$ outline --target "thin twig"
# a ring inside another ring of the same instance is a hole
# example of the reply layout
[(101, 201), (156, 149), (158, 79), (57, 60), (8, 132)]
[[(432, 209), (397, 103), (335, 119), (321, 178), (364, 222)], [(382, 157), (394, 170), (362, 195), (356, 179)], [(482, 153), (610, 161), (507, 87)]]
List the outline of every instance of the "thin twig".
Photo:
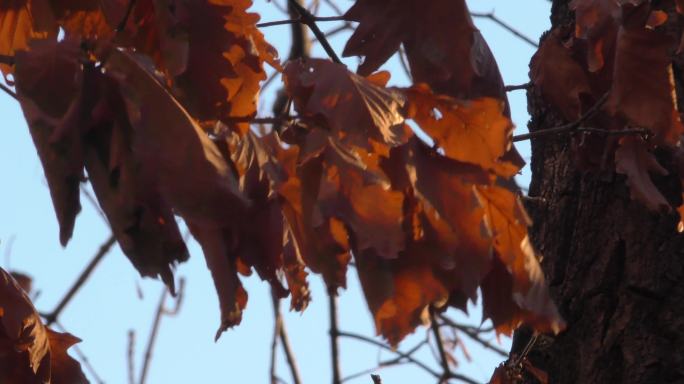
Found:
[(388, 345), (377, 341), (371, 338), (361, 335), (347, 332), (343, 331), (339, 331), (337, 336), (353, 339), (377, 346), (383, 349), (394, 353), (410, 362), (419, 367), (437, 379), (441, 377), (440, 373), (435, 371), (431, 368), (425, 364), (408, 354), (395, 349)]
[(144, 384), (146, 380), (148, 371), (152, 356), (154, 346), (158, 332), (161, 319), (164, 313), (164, 305), (168, 291), (167, 287), (163, 287), (161, 295), (149, 337), (142, 368), (139, 381), (139, 384)]
[(441, 365), (443, 370), (442, 379), (444, 382), (450, 376), (451, 372), (449, 360), (444, 347), (444, 344), (436, 318), (434, 307), (430, 307), (430, 312), (431, 328), (439, 354), (440, 360)]
[(329, 332), (330, 336), (331, 350), (331, 358), (333, 378), (332, 383), (335, 384), (341, 384), (342, 380), (340, 366), (339, 339), (338, 341), (339, 334), (338, 319), (337, 296), (334, 289), (329, 289), (328, 295), (329, 297), (329, 306), (330, 328)]
[(478, 343), (482, 346), (498, 354), (503, 357), (508, 357), (508, 353), (504, 350), (494, 345), (487, 341), (480, 338), (479, 334), (485, 332), (476, 332), (472, 331), (471, 327), (464, 326), (455, 322), (443, 315), (439, 315), (439, 317), (444, 323), (440, 326), (447, 326), (458, 330), (466, 335), (474, 341)]
[(333, 62), (342, 63), (340, 59), (337, 55), (327, 39), (325, 35), (316, 24), (315, 17), (304, 7), (295, 0), (289, 0), (289, 4), (299, 13), (300, 19), (303, 24), (307, 25), (312, 32), (316, 37), (325, 51)]
[(274, 312), (274, 331), (271, 346), (270, 371), (271, 384), (276, 384), (278, 379), (277, 374), (277, 350), (278, 342), (280, 334), (280, 330), (282, 326), (282, 316), (280, 311), (279, 298), (272, 292), (271, 296)]
[(291, 374), (292, 378), (294, 384), (301, 384), (302, 382), (301, 376), (299, 370), (295, 357), (283, 319), (281, 319), (280, 336), (280, 342), (282, 347), (285, 354), (286, 360), (290, 369)]
[(497, 24), (522, 40), (534, 47), (538, 47), (538, 45), (535, 41), (530, 38), (526, 36), (516, 29), (497, 17), (493, 12), (483, 13), (471, 12), (471, 16), (479, 18), (486, 18)]
[[(595, 115), (607, 101), (609, 96), (609, 92), (606, 92), (591, 108), (578, 119), (572, 122), (555, 127), (535, 132), (514, 136), (511, 141), (515, 142), (527, 140), (534, 138), (577, 131), (580, 125)], [(608, 132), (625, 132), (623, 131), (605, 131)], [(596, 129), (592, 130), (596, 132)]]
[(526, 90), (532, 87), (534, 85), (530, 82), (526, 83), (517, 85), (508, 85), (504, 87), (504, 89), (507, 93), (508, 92), (519, 90)]
[(48, 326), (54, 323), (58, 318), (62, 311), (90, 276), (96, 267), (106, 254), (110, 251), (116, 240), (113, 234), (100, 246), (98, 251), (90, 262), (72, 286), (53, 311), (42, 315), (45, 319)]
[[(272, 26), (286, 25), (298, 23), (305, 23), (300, 17), (296, 19), (290, 19), (259, 23), (256, 26), (259, 28), (271, 27)], [(345, 21), (344, 16), (336, 16), (322, 17), (312, 16), (312, 20), (315, 22), (320, 22), (341, 21)]]
[(128, 333), (128, 349), (127, 354), (128, 376), (129, 384), (135, 384), (135, 355), (134, 357), (135, 351), (135, 331), (131, 329)]
[(0, 83), (0, 89), (6, 93), (8, 95), (18, 101), (18, 97), (16, 93), (4, 84)]

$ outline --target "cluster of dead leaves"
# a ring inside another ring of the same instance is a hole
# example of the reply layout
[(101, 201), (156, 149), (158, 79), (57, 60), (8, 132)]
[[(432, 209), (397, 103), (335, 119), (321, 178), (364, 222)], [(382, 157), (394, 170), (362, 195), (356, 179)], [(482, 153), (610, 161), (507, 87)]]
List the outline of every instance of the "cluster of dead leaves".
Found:
[[(658, 149), (679, 155), (684, 126), (678, 109), (672, 63), (684, 46), (681, 23), (684, 4), (681, 0), (654, 2), (647, 0), (574, 0), (569, 5), (575, 13), (574, 29), (558, 27), (547, 35), (532, 62), (532, 80), (545, 99), (568, 121), (575, 121), (588, 112), (607, 93), (607, 101), (584, 125), (613, 133), (584, 133), (576, 142), (582, 162), (592, 168), (612, 169), (626, 176), (632, 197), (655, 211), (668, 211), (682, 203), (667, 200), (654, 184), (652, 176), (664, 176), (669, 173), (656, 159), (654, 151)], [(648, 135), (620, 134), (624, 130), (637, 131), (641, 129)]]
[[(3, 68), (15, 78), (17, 93), (43, 165), (60, 226), (62, 244), (70, 239), (79, 208), (79, 185), (87, 176), (125, 254), (144, 276), (159, 276), (173, 289), (172, 267), (189, 257), (174, 215), (180, 215), (202, 247), (218, 293), (222, 318), (218, 334), (239, 323), (248, 298), (238, 276), (256, 272), (281, 298), (290, 295), (292, 308), (302, 311), (310, 300), (306, 270), (321, 274), (332, 292), (345, 285), (347, 268), (352, 256), (379, 333), (395, 344), (426, 320), (429, 306), (465, 308), (481, 287), (485, 316), (491, 319), (499, 332), (509, 333), (524, 321), (543, 331), (558, 331), (564, 324), (549, 296), (536, 253), (527, 236), (529, 221), (512, 178), (524, 163), (511, 144), (512, 125), (501, 77), (491, 52), (472, 23), (464, 1), (440, 0), (426, 4), (416, 1), (358, 0), (346, 17), (361, 22), (344, 52), (367, 58), (357, 74), (322, 58), (288, 62), (283, 71), (285, 88), (299, 116), (280, 132), (254, 134), (245, 122), (254, 115), (264, 61), (279, 69), (275, 53), (256, 28), (257, 16), (247, 12), (251, 0), (138, 0), (125, 20), (126, 4), (111, 0), (62, 4), (57, 0), (29, 0), (0, 7), (2, 17), (26, 18), (28, 25), (1, 36), (2, 44), (19, 35), (0, 54), (14, 54), (15, 66)], [(387, 87), (388, 73), (373, 73), (402, 43), (406, 49), (416, 85), (405, 89)], [(45, 16), (66, 32), (59, 42), (51, 29), (32, 22)], [(421, 138), (411, 126), (425, 133)]]
[(15, 383), (38, 384), (48, 383), (57, 384), (71, 384), (88, 383), (81, 370), (79, 363), (67, 354), (67, 349), (81, 340), (67, 333), (58, 333), (45, 326), (38, 315), (22, 285), (14, 279), (12, 275), (0, 268), (0, 383)]

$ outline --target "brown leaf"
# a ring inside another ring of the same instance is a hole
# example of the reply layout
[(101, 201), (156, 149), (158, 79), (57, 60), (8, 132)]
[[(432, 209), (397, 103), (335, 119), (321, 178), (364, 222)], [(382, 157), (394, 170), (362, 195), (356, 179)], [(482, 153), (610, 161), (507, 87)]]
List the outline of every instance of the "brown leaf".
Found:
[(435, 0), (428, 3), (417, 0), (358, 0), (345, 14), (346, 20), (360, 22), (344, 49), (344, 56), (358, 55), (365, 56), (365, 60), (358, 69), (359, 74), (367, 75), (376, 70), (396, 52), (402, 43), (405, 48), (414, 81), (428, 83), (438, 92), (461, 98), (473, 98), (486, 96), (506, 99), (500, 74), (496, 63), (490, 50), (479, 31), (475, 28), (464, 0)]
[(221, 313), (221, 323), (215, 337), (216, 341), (226, 329), (240, 324), (242, 318), (242, 312), (246, 305), (248, 296), (241, 283), (237, 274), (236, 257), (230, 250), (230, 244), (225, 240), (231, 237), (223, 230), (209, 227), (196, 226), (189, 223), (188, 225), (192, 234), (198, 241), (202, 247), (208, 267), (212, 276), (219, 300)]
[(92, 187), (121, 248), (141, 275), (155, 277), (159, 275), (173, 294), (174, 284), (172, 269), (176, 263), (186, 261), (189, 256), (170, 206), (161, 196), (154, 181), (155, 177), (145, 173), (146, 169), (133, 152), (136, 136), (128, 120), (125, 102), (119, 92), (116, 82), (103, 76), (99, 71), (93, 68), (86, 68), (85, 73), (89, 88), (83, 92), (89, 94), (88, 100), (94, 100), (92, 105), (84, 105), (83, 109), (93, 111), (90, 121), (83, 124), (90, 124), (90, 130), (86, 136), (85, 164)]
[(60, 242), (65, 247), (72, 235), (76, 216), (80, 210), (79, 195), (79, 184), (83, 177), (83, 153), (80, 128), (74, 119), (80, 105), (79, 98), (83, 81), (79, 63), (80, 51), (78, 42), (74, 40), (64, 40), (60, 42), (41, 41), (34, 44), (31, 51), (17, 52), (15, 78), (18, 97), (28, 124), (30, 132), (42, 163), (60, 228)]
[(613, 82), (608, 107), (613, 112), (626, 119), (629, 124), (636, 127), (650, 129), (655, 135), (655, 139), (664, 144), (675, 145), (684, 131), (675, 103), (674, 94), (674, 82), (671, 65), (672, 60), (669, 53), (672, 43), (662, 32), (644, 28), (645, 20), (648, 15), (648, 8), (645, 4), (629, 13), (618, 33)]
[(620, 139), (620, 146), (615, 153), (616, 172), (626, 175), (632, 198), (641, 202), (650, 209), (656, 211), (670, 211), (670, 205), (661, 193), (653, 183), (651, 179), (650, 173), (662, 176), (667, 175), (668, 171), (660, 165), (655, 157), (649, 150), (648, 144), (640, 137), (629, 136)]
[(370, 149), (369, 138), (391, 146), (399, 145), (408, 138), (399, 109), (403, 106), (403, 99), (398, 92), (379, 86), (377, 79), (367, 79), (349, 72), (344, 65), (320, 59), (306, 59), (288, 63), (284, 72), (284, 79), (287, 93), (293, 97), (295, 106), (301, 117), (312, 120), (324, 129), (328, 129), (344, 143), (350, 143), (363, 148)]
[(37, 383), (74, 384), (87, 383), (79, 363), (66, 354), (66, 350), (80, 340), (68, 334), (61, 334), (53, 331), (43, 325), (37, 312), (33, 306), (26, 293), (10, 275), (0, 268), (0, 382), (8, 384), (15, 383), (39, 384)]
[(618, 27), (618, 20), (620, 16), (620, 8), (616, 1), (612, 0), (573, 0), (570, 4), (570, 8), (575, 11), (576, 19), (575, 37), (586, 40), (588, 44), (587, 54), (588, 70), (595, 73), (604, 67), (606, 54), (614, 43)]
[(154, 178), (158, 186), (161, 197), (177, 210), (185, 220), (195, 225), (216, 226), (230, 225), (245, 212), (247, 201), (240, 191), (237, 180), (216, 146), (178, 102), (155, 79), (130, 52), (113, 50), (105, 65), (111, 76), (119, 81), (134, 131), (135, 137), (133, 151), (144, 169), (143, 173)]
[(581, 107), (580, 94), (591, 94), (587, 76), (583, 68), (572, 56), (572, 51), (564, 46), (560, 38), (560, 30), (554, 30), (549, 34), (533, 57), (531, 63), (531, 79), (535, 86), (541, 90), (543, 97), (562, 113), (563, 117), (569, 121), (575, 121), (580, 117)]

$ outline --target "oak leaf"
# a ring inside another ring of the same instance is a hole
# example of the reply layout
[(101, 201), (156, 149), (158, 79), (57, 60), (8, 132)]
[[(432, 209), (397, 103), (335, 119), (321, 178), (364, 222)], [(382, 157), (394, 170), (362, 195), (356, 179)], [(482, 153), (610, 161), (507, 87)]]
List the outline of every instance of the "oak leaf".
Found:
[(307, 59), (288, 63), (284, 71), (284, 82), (289, 95), (293, 97), (295, 107), (302, 118), (309, 119), (324, 129), (328, 129), (344, 143), (353, 144), (361, 148), (370, 149), (372, 145), (368, 143), (369, 139), (391, 146), (399, 145), (406, 140), (407, 135), (400, 109), (404, 103), (403, 97), (399, 92), (380, 86), (377, 79), (368, 79), (348, 71), (344, 65), (320, 59)]

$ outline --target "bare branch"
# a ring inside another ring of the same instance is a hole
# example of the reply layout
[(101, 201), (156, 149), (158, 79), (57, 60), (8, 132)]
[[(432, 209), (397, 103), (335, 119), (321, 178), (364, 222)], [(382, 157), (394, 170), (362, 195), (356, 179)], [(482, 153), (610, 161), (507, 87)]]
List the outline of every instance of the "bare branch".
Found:
[(131, 329), (128, 333), (128, 349), (127, 354), (128, 376), (129, 384), (135, 384), (135, 358), (134, 354), (135, 350), (135, 331)]
[(146, 350), (144, 357), (143, 364), (139, 380), (139, 384), (144, 384), (146, 380), (150, 362), (151, 362), (152, 354), (158, 332), (159, 327), (163, 313), (164, 309), (164, 304), (168, 291), (167, 287), (163, 287), (156, 313), (151, 330)]
[(331, 345), (331, 358), (333, 378), (332, 383), (335, 384), (341, 384), (342, 382), (340, 367), (340, 363), (339, 344), (338, 340), (339, 334), (338, 319), (337, 296), (334, 289), (329, 288), (328, 292), (329, 300), (329, 306), (330, 328), (329, 332)]
[[(260, 23), (255, 26), (262, 28), (274, 26), (285, 25), (300, 23), (305, 24), (302, 18), (295, 19), (291, 19)], [(315, 22), (320, 22), (341, 21), (346, 21), (342, 16), (336, 16), (322, 17), (312, 16), (312, 20)]]
[(4, 84), (0, 83), (0, 89), (6, 93), (8, 95), (18, 101), (18, 97), (16, 93)]
[(534, 85), (530, 82), (529, 82), (527, 83), (526, 83), (518, 85), (508, 85), (504, 87), (504, 89), (507, 93), (508, 92), (519, 90), (526, 90), (532, 87)]
[(457, 323), (443, 314), (438, 314), (438, 318), (444, 322), (440, 326), (447, 326), (455, 329), (463, 333), (473, 340), (481, 345), (486, 348), (498, 354), (503, 357), (508, 357), (508, 353), (504, 350), (494, 345), (487, 341), (482, 339), (480, 336), (481, 333), (487, 333), (481, 330), (482, 331), (473, 330), (473, 328)]
[(312, 32), (316, 37), (320, 43), (323, 48), (331, 59), (333, 61), (337, 63), (342, 63), (340, 59), (337, 55), (327, 39), (325, 35), (316, 24), (315, 17), (304, 7), (295, 0), (289, 0), (289, 4), (298, 12), (300, 17), (301, 23), (307, 25)]
[(383, 349), (391, 352), (408, 361), (409, 362), (414, 364), (422, 369), (437, 379), (441, 377), (440, 373), (435, 371), (424, 363), (416, 359), (409, 354), (405, 353), (393, 348), (386, 344), (377, 341), (371, 338), (361, 335), (347, 332), (343, 331), (338, 331), (338, 337), (344, 337), (356, 340), (377, 346)]
[(42, 315), (45, 319), (48, 326), (56, 322), (61, 312), (88, 279), (96, 267), (106, 254), (110, 251), (116, 240), (113, 234), (100, 246), (98, 251), (66, 294), (52, 312)]
[(647, 134), (648, 130), (642, 129), (609, 130), (581, 127), (581, 125), (596, 114), (607, 101), (609, 96), (609, 92), (606, 92), (588, 111), (581, 116), (576, 121), (559, 126), (535, 132), (514, 136), (511, 141), (515, 142), (527, 140), (534, 138), (559, 134), (582, 132), (589, 132), (613, 135), (636, 134)]
[(490, 20), (511, 33), (530, 45), (536, 48), (538, 45), (535, 41), (530, 38), (526, 36), (516, 29), (497, 17), (493, 12), (483, 13), (471, 12), (471, 16), (478, 18), (485, 18)]
[(439, 354), (440, 361), (443, 371), (442, 377), (441, 381), (446, 381), (450, 375), (451, 371), (448, 358), (444, 347), (444, 343), (439, 329), (439, 326), (436, 320), (435, 311), (433, 307), (430, 307), (429, 311), (430, 311), (431, 328)]
[(173, 309), (169, 309), (165, 307), (165, 303), (167, 295), (169, 292), (166, 286), (163, 287), (156, 313), (153, 322), (144, 357), (143, 364), (140, 376), (139, 384), (144, 384), (146, 380), (148, 371), (152, 356), (153, 351), (161, 321), (162, 315), (175, 315), (179, 312), (182, 301), (185, 286), (183, 278), (180, 278), (179, 291), (177, 296), (176, 303)]

